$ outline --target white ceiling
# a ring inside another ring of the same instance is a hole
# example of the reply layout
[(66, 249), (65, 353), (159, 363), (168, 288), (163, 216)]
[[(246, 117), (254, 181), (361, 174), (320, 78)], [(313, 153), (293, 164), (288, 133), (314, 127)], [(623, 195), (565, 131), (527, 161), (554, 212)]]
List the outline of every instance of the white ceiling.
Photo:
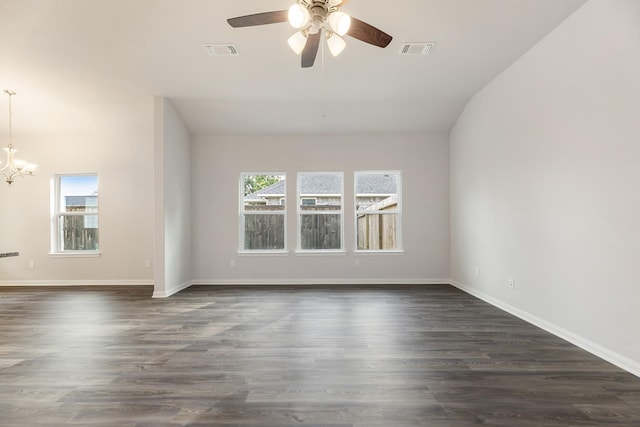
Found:
[[(160, 95), (171, 99), (193, 134), (278, 133), (448, 133), (468, 99), (586, 2), (582, 0), (351, 0), (342, 10), (395, 36), (393, 42), (384, 50), (347, 37), (347, 47), (340, 57), (319, 56), (313, 69), (301, 69), (300, 60), (285, 43), (294, 30), (286, 23), (247, 28), (230, 28), (225, 18), (260, 12), (287, 9), (292, 0), (0, 0), (0, 5), (0, 89), (12, 89), (19, 93), (14, 98), (14, 132), (51, 132), (71, 130), (89, 117), (94, 106), (127, 102), (149, 102), (149, 96)], [(402, 42), (437, 42), (430, 56), (399, 56)], [(212, 57), (205, 52), (204, 43), (232, 43), (239, 49), (239, 57)], [(1, 117), (6, 115), (7, 97), (0, 99)], [(6, 120), (0, 120), (0, 131), (6, 133)]]

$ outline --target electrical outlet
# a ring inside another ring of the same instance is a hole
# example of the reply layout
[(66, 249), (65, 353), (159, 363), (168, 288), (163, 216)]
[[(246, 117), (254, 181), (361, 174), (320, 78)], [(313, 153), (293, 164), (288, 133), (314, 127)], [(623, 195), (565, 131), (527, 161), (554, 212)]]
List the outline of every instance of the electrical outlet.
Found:
[(509, 276), (507, 285), (510, 289), (514, 289), (515, 287), (515, 281), (514, 277), (510, 277)]
[(34, 261), (32, 260), (31, 259), (28, 263), (28, 267), (29, 269), (33, 269), (34, 267)]
[(355, 267), (359, 267), (360, 266), (360, 262), (359, 258), (355, 258), (354, 261), (354, 265)]
[(231, 261), (230, 259), (230, 266), (231, 268), (235, 268), (236, 266), (236, 260), (232, 259)]
[(151, 261), (149, 260), (145, 260), (145, 266), (146, 268), (150, 268), (151, 266)]
[(474, 273), (476, 277), (479, 276), (480, 272), (480, 270), (479, 266), (476, 266), (474, 272)]

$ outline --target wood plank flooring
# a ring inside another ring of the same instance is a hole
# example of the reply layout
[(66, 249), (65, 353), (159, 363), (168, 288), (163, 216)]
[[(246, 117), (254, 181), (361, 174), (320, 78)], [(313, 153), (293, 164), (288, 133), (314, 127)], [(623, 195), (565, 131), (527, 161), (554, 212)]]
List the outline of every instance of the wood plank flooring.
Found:
[(640, 426), (640, 379), (566, 342), (445, 284), (436, 286), (308, 287), (231, 287), (195, 286), (167, 299), (151, 299), (151, 287), (34, 288), (0, 288), (0, 426), (174, 426), (339, 427), (478, 426)]

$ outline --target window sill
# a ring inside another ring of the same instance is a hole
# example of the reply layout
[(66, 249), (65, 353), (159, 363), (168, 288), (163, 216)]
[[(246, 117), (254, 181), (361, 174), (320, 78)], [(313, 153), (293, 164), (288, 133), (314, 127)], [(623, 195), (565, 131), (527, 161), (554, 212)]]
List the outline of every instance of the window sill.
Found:
[(406, 251), (402, 250), (356, 250), (352, 253), (359, 255), (404, 255)]
[(295, 252), (295, 256), (346, 256), (346, 251), (340, 250), (299, 250)]
[(101, 256), (101, 252), (91, 251), (79, 251), (75, 252), (63, 252), (49, 253), (49, 258), (96, 258)]
[(239, 256), (288, 256), (290, 251), (282, 250), (252, 250), (250, 251), (238, 251), (237, 254)]

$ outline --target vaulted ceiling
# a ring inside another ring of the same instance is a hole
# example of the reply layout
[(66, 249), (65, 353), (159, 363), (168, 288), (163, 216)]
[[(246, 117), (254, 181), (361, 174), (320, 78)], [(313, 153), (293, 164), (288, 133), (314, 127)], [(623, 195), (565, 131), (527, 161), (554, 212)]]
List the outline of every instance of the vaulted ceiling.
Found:
[[(300, 60), (288, 47), (287, 38), (296, 31), (286, 23), (246, 28), (230, 28), (225, 18), (266, 11), (287, 9), (293, 0), (1, 0), (0, 5), (0, 89), (15, 89), (14, 109), (29, 109), (15, 118), (22, 131), (47, 132), (72, 130), (97, 105), (147, 101), (151, 95), (170, 97), (192, 134), (391, 133), (448, 133), (466, 103), (478, 91), (581, 6), (586, 0), (351, 0), (342, 10), (391, 34), (395, 38), (385, 50), (346, 36), (347, 49), (336, 59), (322, 49), (313, 68), (301, 69)], [(404, 42), (436, 42), (429, 56), (398, 54)], [(234, 44), (239, 56), (211, 56), (202, 46), (209, 43)], [(0, 99), (1, 111), (6, 111), (7, 99)], [(0, 131), (6, 133), (6, 120), (0, 120)]]

